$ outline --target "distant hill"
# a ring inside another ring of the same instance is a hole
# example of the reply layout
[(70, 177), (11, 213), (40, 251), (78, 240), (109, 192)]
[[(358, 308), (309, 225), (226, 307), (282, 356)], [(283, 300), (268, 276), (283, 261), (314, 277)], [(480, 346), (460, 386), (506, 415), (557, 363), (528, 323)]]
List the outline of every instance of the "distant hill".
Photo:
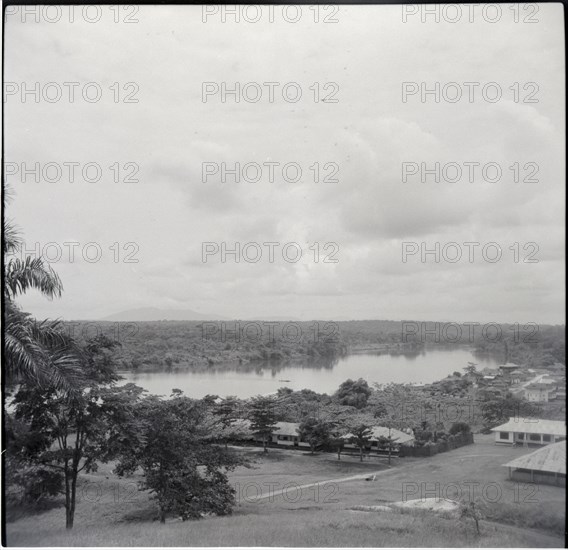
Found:
[(122, 311), (103, 318), (104, 321), (119, 321), (123, 322), (136, 321), (150, 321), (173, 320), (177, 321), (214, 320), (227, 320), (227, 318), (216, 314), (206, 314), (187, 309), (188, 310), (176, 310), (162, 309), (151, 307), (140, 308)]

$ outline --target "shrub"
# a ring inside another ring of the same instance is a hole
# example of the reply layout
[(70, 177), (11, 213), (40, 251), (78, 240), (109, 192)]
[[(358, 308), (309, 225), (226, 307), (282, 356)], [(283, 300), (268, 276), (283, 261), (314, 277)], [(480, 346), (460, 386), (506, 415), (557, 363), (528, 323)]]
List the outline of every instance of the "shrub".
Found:
[(463, 422), (455, 422), (457, 423), (453, 423), (449, 430), (450, 434), (454, 435), (458, 434), (463, 433), (465, 434), (470, 433), (471, 429), (469, 425), (467, 423)]

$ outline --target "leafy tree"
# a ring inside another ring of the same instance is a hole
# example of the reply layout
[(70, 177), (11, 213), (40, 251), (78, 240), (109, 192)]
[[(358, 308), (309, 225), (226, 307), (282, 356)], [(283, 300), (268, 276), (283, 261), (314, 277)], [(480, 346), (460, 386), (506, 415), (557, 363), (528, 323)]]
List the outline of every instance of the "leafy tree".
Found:
[(372, 393), (372, 391), (367, 382), (360, 377), (358, 380), (354, 381), (349, 379), (342, 383), (335, 394), (335, 397), (340, 404), (345, 405), (352, 406), (358, 409), (364, 408), (367, 404), (367, 402)]
[(471, 500), (461, 499), (458, 513), (459, 513), (458, 519), (465, 523), (468, 518), (472, 519), (475, 523), (477, 535), (480, 535), (480, 527), (479, 522), (483, 516), (480, 508), (479, 503)]
[(348, 421), (358, 411), (353, 407), (342, 406), (335, 403), (331, 403), (322, 409), (320, 418), (329, 425), (329, 440), (328, 445), (336, 449), (338, 460), (341, 460), (341, 453), (345, 444), (345, 435), (349, 432)]
[(144, 488), (150, 490), (158, 504), (160, 521), (165, 524), (167, 514), (172, 513), (183, 519), (198, 518), (207, 512), (221, 515), (230, 514), (235, 503), (234, 490), (228, 482), (227, 472), (243, 462), (237, 456), (214, 443), (215, 435), (211, 428), (208, 404), (202, 400), (194, 400), (177, 393), (171, 399), (163, 400), (155, 396), (146, 397), (137, 406), (136, 415), (142, 421), (137, 425), (136, 445), (129, 442), (123, 446), (115, 472), (119, 475), (129, 475), (141, 467), (144, 477)]
[(25, 381), (14, 396), (15, 419), (27, 423), (29, 430), (26, 440), (21, 440), (12, 446), (13, 456), (22, 463), (57, 472), (63, 476), (66, 514), (66, 527), (71, 530), (74, 521), (77, 481), (80, 473), (96, 471), (98, 461), (110, 458), (109, 447), (115, 438), (117, 423), (128, 427), (134, 420), (132, 413), (132, 404), (143, 390), (131, 384), (119, 388), (113, 385), (119, 379), (114, 372), (112, 362), (108, 353), (114, 346), (113, 342), (102, 336), (94, 339), (88, 344), (82, 354), (83, 366), (83, 377), (78, 383), (77, 392), (71, 395), (61, 390), (54, 384), (43, 387)]
[(392, 450), (396, 448), (396, 438), (393, 437), (392, 432), (392, 427), (388, 426), (389, 431), (388, 436), (380, 436), (378, 441), (381, 446), (387, 446), (388, 450), (388, 464), (391, 465)]
[(235, 396), (228, 396), (219, 402), (214, 404), (212, 411), (218, 425), (217, 428), (219, 439), (225, 443), (225, 449), (229, 448), (227, 443), (231, 440), (237, 439), (244, 435), (247, 435), (250, 431), (245, 425), (240, 417), (241, 405), (241, 401)]
[(310, 445), (311, 455), (319, 448), (329, 443), (331, 436), (331, 432), (332, 426), (323, 420), (312, 417), (309, 417), (300, 423), (299, 430), (300, 436)]
[(252, 432), (262, 437), (264, 452), (268, 453), (267, 442), (275, 430), (277, 422), (275, 411), (275, 399), (265, 396), (258, 396), (251, 399), (249, 403), (248, 417), (251, 422), (251, 428)]
[(374, 423), (374, 419), (365, 415), (358, 415), (350, 419), (348, 426), (349, 426), (349, 441), (360, 449), (360, 461), (363, 462), (363, 449), (369, 445), (372, 435), (372, 430)]
[(482, 411), (483, 425), (487, 428), (491, 428), (507, 421), (509, 417), (520, 416), (522, 407), (527, 405), (527, 402), (510, 394), (509, 394), (503, 398), (492, 399), (482, 404)]
[(464, 372), (465, 370), (466, 375), (475, 376), (479, 376), (480, 374), (477, 370), (477, 364), (472, 362), (468, 362), (466, 367), (464, 367)]

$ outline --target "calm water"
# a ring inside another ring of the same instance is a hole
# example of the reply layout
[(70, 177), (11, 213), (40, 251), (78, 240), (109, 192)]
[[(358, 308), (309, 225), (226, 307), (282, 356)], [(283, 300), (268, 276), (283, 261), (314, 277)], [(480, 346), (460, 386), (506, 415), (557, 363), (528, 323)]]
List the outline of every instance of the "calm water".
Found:
[(352, 355), (330, 362), (312, 362), (289, 364), (258, 363), (231, 368), (207, 368), (202, 370), (164, 371), (136, 373), (122, 372), (125, 382), (132, 382), (155, 394), (169, 396), (173, 388), (181, 389), (189, 397), (200, 398), (208, 394), (233, 395), (244, 398), (259, 394), (269, 394), (284, 386), (297, 390), (306, 388), (321, 393), (333, 393), (344, 380), (362, 378), (370, 383), (428, 383), (444, 378), (455, 371), (462, 372), (468, 361), (478, 363), (478, 371), (486, 367), (496, 368), (500, 361), (489, 356), (476, 355), (465, 349), (436, 349), (409, 354), (362, 354)]

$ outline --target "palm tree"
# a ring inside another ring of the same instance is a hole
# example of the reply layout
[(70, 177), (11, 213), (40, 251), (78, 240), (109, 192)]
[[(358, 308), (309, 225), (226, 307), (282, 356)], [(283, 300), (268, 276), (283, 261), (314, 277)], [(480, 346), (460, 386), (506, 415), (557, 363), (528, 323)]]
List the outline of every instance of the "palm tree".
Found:
[(5, 307), (4, 314), (4, 364), (7, 383), (23, 380), (39, 385), (53, 384), (56, 388), (72, 393), (78, 374), (79, 359), (73, 341), (63, 330), (62, 322), (46, 320), (39, 322), (20, 309), (15, 302), (16, 297), (31, 289), (36, 289), (49, 299), (60, 296), (63, 288), (60, 278), (42, 259), (28, 256), (23, 260), (14, 256), (20, 250), (22, 242), (16, 227), (9, 222), (5, 222), (4, 227), (3, 251), (5, 262), (3, 299)]

